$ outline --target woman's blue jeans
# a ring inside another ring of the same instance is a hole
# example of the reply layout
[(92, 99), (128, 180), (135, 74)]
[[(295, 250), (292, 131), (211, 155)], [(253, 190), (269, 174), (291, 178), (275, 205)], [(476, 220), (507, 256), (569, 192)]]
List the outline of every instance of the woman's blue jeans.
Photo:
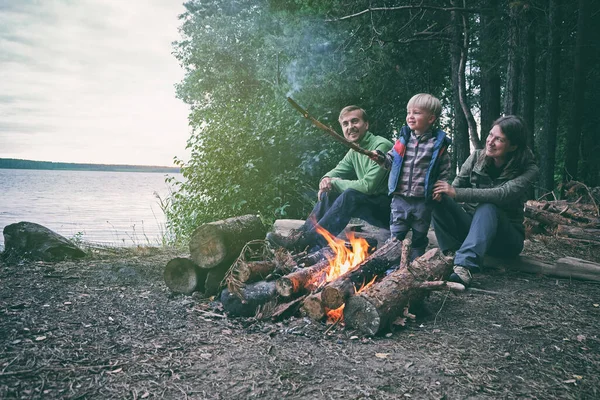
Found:
[(443, 251), (455, 251), (454, 264), (466, 267), (475, 272), (482, 268), (484, 255), (488, 254), (495, 257), (507, 258), (516, 257), (523, 250), (524, 233), (515, 228), (510, 222), (504, 211), (491, 203), (480, 203), (472, 214), (466, 211), (453, 199), (445, 195), (439, 203), (434, 201), (432, 221), (439, 247)]

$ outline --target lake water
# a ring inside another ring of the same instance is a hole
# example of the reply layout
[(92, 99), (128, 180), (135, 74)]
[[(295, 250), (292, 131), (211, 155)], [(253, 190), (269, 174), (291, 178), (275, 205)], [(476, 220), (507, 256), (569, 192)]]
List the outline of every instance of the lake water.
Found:
[[(166, 173), (82, 171), (30, 170), (0, 169), (0, 232), (9, 224), (26, 221), (38, 223), (68, 238), (77, 236), (86, 241), (101, 244), (121, 246), (159, 245), (165, 232), (165, 217), (161, 209), (156, 194), (164, 199), (170, 193), (170, 188), (165, 182)], [(4, 237), (0, 234), (0, 251), (4, 246)], [(181, 174), (168, 174), (180, 180)]]

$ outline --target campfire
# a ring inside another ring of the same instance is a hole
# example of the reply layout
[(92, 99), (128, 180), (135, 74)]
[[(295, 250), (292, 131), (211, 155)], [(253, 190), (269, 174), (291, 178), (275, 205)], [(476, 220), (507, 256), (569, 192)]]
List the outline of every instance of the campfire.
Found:
[[(266, 232), (261, 231), (256, 217), (251, 215), (205, 224), (195, 230), (190, 243), (191, 259), (180, 258), (171, 260), (165, 270), (165, 281), (170, 289), (176, 292), (187, 293), (198, 287), (198, 282), (205, 281), (204, 295), (211, 295), (209, 282), (223, 282), (227, 287), (220, 292), (219, 298), (227, 315), (268, 319), (279, 319), (299, 313), (316, 321), (344, 322), (346, 326), (369, 335), (377, 334), (403, 313), (409, 303), (422, 299), (426, 290), (447, 288), (447, 283), (439, 280), (448, 274), (453, 261), (440, 256), (438, 249), (433, 249), (410, 265), (400, 259), (407, 260), (410, 247), (410, 241), (387, 241), (376, 248), (368, 241), (350, 231), (345, 240), (339, 239), (320, 227), (316, 228), (329, 245), (314, 253), (291, 253), (282, 249), (271, 249), (263, 239)], [(394, 266), (397, 270), (386, 276), (385, 272)]]

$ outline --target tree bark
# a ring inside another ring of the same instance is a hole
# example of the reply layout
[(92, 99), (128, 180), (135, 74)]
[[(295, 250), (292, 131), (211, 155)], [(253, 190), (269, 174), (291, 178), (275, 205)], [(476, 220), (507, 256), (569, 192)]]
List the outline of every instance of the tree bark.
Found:
[(224, 289), (221, 294), (220, 299), (224, 309), (228, 315), (233, 316), (251, 317), (255, 315), (259, 306), (264, 304), (271, 300), (275, 299), (277, 295), (275, 288), (275, 282), (270, 282), (260, 281), (260, 282), (249, 284), (240, 289), (240, 296), (231, 293), (228, 289)]
[(171, 260), (166, 265), (163, 276), (167, 287), (174, 292), (189, 295), (196, 291), (203, 292), (207, 273), (207, 270), (201, 269), (191, 259), (178, 257)]
[(250, 283), (265, 279), (268, 275), (274, 271), (276, 267), (275, 263), (271, 261), (251, 261), (249, 262), (240, 262), (233, 268), (232, 273), (237, 280), (244, 283)]
[[(521, 84), (521, 109), (520, 114), (525, 122), (527, 127), (527, 145), (533, 151), (535, 147), (534, 135), (535, 129), (535, 113), (536, 99), (535, 95), (536, 75), (536, 19), (530, 5), (525, 9), (523, 18), (525, 23), (524, 30), (524, 38), (522, 51), (523, 55), (523, 60)], [(533, 187), (530, 194), (533, 195)]]
[(521, 64), (521, 59), (519, 50), (520, 46), (520, 10), (521, 4), (512, 2), (509, 6), (508, 38), (507, 55), (507, 66), (504, 105), (504, 115), (511, 115), (517, 114), (519, 107), (519, 95)]
[(584, 104), (585, 80), (586, 68), (584, 47), (587, 39), (586, 29), (587, 7), (587, 0), (579, 0), (576, 44), (573, 59), (573, 81), (570, 108), (571, 106), (568, 134), (566, 141), (565, 163), (562, 180), (564, 182), (578, 179), (578, 162), (580, 158), (580, 147), (584, 114)]
[(374, 277), (383, 275), (386, 271), (394, 265), (400, 262), (402, 247), (402, 241), (389, 241), (364, 260), (358, 268), (343, 275), (337, 279), (324, 286), (321, 292), (321, 299), (324, 306), (330, 309), (336, 309), (343, 305), (349, 297), (355, 293), (356, 289), (370, 282)]
[(484, 143), (493, 122), (500, 116), (501, 110), (501, 82), (499, 68), (500, 53), (499, 46), (500, 32), (498, 10), (498, 0), (487, 0), (485, 4), (486, 8), (492, 9), (496, 12), (492, 14), (481, 14), (481, 32), (480, 36), (481, 48), (481, 82), (480, 86), (481, 120), (480, 138)]
[(459, 93), (459, 81), (462, 37), (460, 29), (456, 20), (456, 16), (452, 13), (452, 29), (453, 39), (450, 48), (452, 79), (452, 99), (454, 115), (454, 131), (452, 149), (453, 147), (453, 167), (452, 171), (459, 169), (466, 160), (470, 154), (469, 134), (467, 121), (461, 105)]
[(469, 42), (468, 32), (469, 33), (467, 18), (464, 14), (460, 15), (453, 11), (453, 15), (455, 20), (454, 28), (458, 31), (462, 28), (462, 43), (460, 47), (460, 54), (458, 74), (458, 91), (461, 108), (462, 109), (468, 125), (469, 134), (469, 138), (472, 146), (476, 149), (482, 148), (482, 144), (479, 137), (476, 123), (472, 113), (468, 99), (466, 83), (466, 66), (468, 54)]
[(200, 225), (193, 233), (189, 245), (192, 260), (201, 268), (212, 268), (223, 263), (230, 263), (237, 258), (245, 244), (252, 240), (265, 238), (266, 229), (257, 215), (245, 215)]
[(554, 263), (550, 263), (535, 259), (536, 258), (525, 256), (520, 256), (512, 259), (501, 259), (490, 257), (486, 257), (484, 263), (487, 267), (504, 268), (515, 271), (567, 278), (600, 281), (600, 265), (592, 262), (570, 257), (561, 258)]
[(356, 330), (362, 334), (371, 336), (379, 333), (388, 327), (403, 311), (412, 302), (419, 301), (424, 295), (427, 289), (421, 287), (421, 283), (432, 280), (437, 281), (443, 279), (450, 273), (452, 266), (452, 258), (442, 256), (438, 248), (434, 248), (425, 253), (422, 257), (418, 258), (407, 268), (398, 270), (390, 274), (380, 282), (368, 288), (363, 292), (349, 298), (344, 309), (344, 316), (346, 324), (349, 328)]
[(577, 239), (587, 240), (587, 241), (600, 243), (600, 229), (588, 228), (583, 228), (564, 225), (558, 225), (556, 232), (558, 236), (562, 236)]
[(229, 269), (229, 264), (225, 263), (214, 268), (207, 270), (206, 277), (204, 285), (204, 292), (205, 296), (215, 296), (219, 294), (220, 290), (224, 287), (223, 281)]
[(323, 260), (310, 267), (300, 269), (282, 277), (276, 281), (276, 291), (283, 297), (289, 297), (295, 294), (300, 293), (314, 286), (315, 287), (321, 280), (324, 274), (329, 267), (329, 260)]
[(548, 13), (548, 52), (546, 68), (546, 93), (544, 127), (544, 131), (540, 141), (539, 154), (540, 176), (539, 186), (541, 187), (542, 195), (549, 193), (554, 189), (554, 173), (558, 123), (559, 107), (560, 50), (559, 29), (561, 17), (558, 0), (549, 0)]

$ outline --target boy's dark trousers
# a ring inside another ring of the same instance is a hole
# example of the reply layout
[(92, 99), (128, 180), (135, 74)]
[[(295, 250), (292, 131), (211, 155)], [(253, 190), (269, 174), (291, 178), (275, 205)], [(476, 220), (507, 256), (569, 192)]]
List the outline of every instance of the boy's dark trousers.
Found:
[(485, 254), (505, 258), (515, 257), (523, 250), (524, 235), (511, 224), (505, 212), (501, 210), (495, 205), (488, 203), (479, 204), (473, 214), (468, 213), (453, 199), (445, 195), (439, 203), (434, 201), (432, 221), (439, 247), (443, 251), (456, 251), (454, 264), (465, 267), (474, 272), (478, 272), (483, 264), (483, 258)]
[(322, 193), (320, 199), (315, 206), (302, 228), (309, 236), (311, 241), (322, 247), (327, 245), (326, 240), (320, 235), (315, 232), (314, 221), (335, 236), (342, 232), (349, 222), (351, 218), (359, 218), (375, 226), (385, 229), (389, 229), (390, 215), (390, 198), (386, 195), (368, 195), (353, 189), (347, 189), (341, 193), (327, 192)]

